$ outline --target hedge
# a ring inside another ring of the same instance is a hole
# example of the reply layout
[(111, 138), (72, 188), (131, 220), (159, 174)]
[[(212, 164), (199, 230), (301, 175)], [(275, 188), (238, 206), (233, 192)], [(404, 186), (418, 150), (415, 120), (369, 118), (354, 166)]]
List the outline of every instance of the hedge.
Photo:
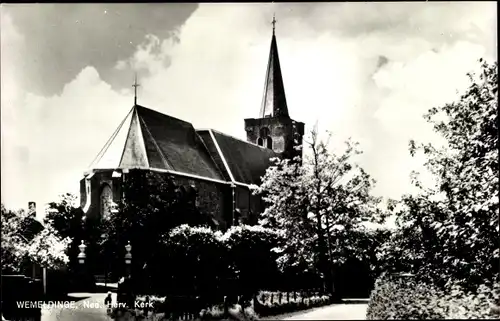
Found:
[(497, 283), (481, 286), (476, 293), (467, 293), (457, 286), (451, 287), (448, 291), (438, 289), (431, 285), (418, 282), (414, 278), (391, 275), (383, 275), (376, 282), (375, 287), (371, 294), (367, 310), (367, 320), (396, 319), (490, 319), (496, 319), (493, 307), (498, 300), (498, 295), (500, 287)]
[(141, 282), (143, 286), (138, 292), (156, 294), (161, 296), (170, 295), (192, 295), (213, 298), (214, 302), (209, 303), (221, 302), (224, 296), (232, 296), (245, 295), (250, 297), (263, 287), (276, 282), (279, 276), (273, 250), (276, 235), (271, 231), (258, 227), (243, 226), (233, 227), (224, 234), (218, 231), (214, 231), (208, 228), (183, 225), (173, 229), (163, 241), (159, 252), (153, 253), (150, 260), (141, 273), (145, 278)]
[[(286, 295), (286, 293), (278, 293), (263, 291), (257, 296), (257, 302), (254, 302), (254, 310), (262, 317), (282, 314), (299, 311), (322, 306), (327, 305), (331, 303), (331, 298), (326, 295), (320, 295), (314, 294), (310, 296), (304, 296), (300, 295), (294, 298), (293, 295)], [(281, 300), (277, 298), (281, 296)]]

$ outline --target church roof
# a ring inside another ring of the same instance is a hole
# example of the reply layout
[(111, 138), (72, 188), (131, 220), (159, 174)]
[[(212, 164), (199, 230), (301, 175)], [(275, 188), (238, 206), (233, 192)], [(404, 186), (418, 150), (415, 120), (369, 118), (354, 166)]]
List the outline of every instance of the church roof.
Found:
[(91, 166), (90, 170), (101, 169), (121, 169), (144, 168), (162, 170), (225, 182), (233, 182), (247, 185), (254, 184), (260, 184), (260, 179), (264, 174), (270, 163), (269, 159), (276, 156), (273, 151), (213, 130), (195, 130), (192, 124), (141, 106), (135, 105), (122, 122)]
[(224, 168), (226, 177), (235, 182), (249, 185), (253, 184), (258, 185), (261, 183), (261, 177), (265, 174), (266, 170), (271, 164), (270, 158), (277, 157), (277, 154), (272, 150), (253, 144), (214, 130), (199, 130), (198, 133), (204, 141), (214, 160), (220, 168)]
[(265, 84), (262, 103), (259, 117), (264, 118), (269, 116), (276, 117), (284, 116), (289, 117), (284, 87), (277, 46), (276, 37), (273, 29), (270, 51), (265, 80)]
[(135, 105), (110, 140), (104, 150), (92, 164), (90, 169), (129, 168), (151, 168), (168, 170), (218, 180), (225, 180), (220, 170), (212, 159), (203, 142), (190, 123), (169, 116), (141, 106)]

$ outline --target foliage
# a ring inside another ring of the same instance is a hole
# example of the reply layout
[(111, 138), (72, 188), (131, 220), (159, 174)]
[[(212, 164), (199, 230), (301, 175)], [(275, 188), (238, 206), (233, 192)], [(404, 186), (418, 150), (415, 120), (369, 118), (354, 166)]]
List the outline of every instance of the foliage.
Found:
[(222, 239), (227, 250), (231, 263), (234, 268), (235, 276), (239, 281), (238, 288), (245, 291), (251, 297), (259, 290), (267, 287), (278, 286), (280, 277), (276, 262), (277, 256), (273, 249), (278, 246), (281, 240), (278, 234), (271, 230), (257, 226), (240, 225), (231, 227), (224, 235)]
[(2, 227), (1, 231), (2, 249), (2, 273), (17, 273), (22, 272), (23, 266), (27, 263), (37, 263), (44, 267), (56, 268), (67, 265), (68, 258), (65, 252), (70, 241), (67, 237), (63, 239), (59, 237), (51, 226), (44, 226), (39, 223), (42, 227), (41, 231), (32, 236), (34, 239), (28, 239), (23, 235), (26, 235), (26, 227), (33, 231), (29, 226), (33, 226), (32, 218), (24, 216), (22, 211), (15, 212), (8, 210), (2, 204), (1, 209)]
[(358, 144), (350, 141), (346, 141), (346, 150), (338, 155), (330, 151), (328, 142), (320, 141), (315, 130), (311, 134), (311, 141), (307, 144), (311, 151), (311, 156), (305, 158), (303, 164), (296, 161), (276, 160), (275, 166), (269, 168), (263, 178), (263, 183), (256, 189), (256, 193), (261, 195), (268, 206), (261, 217), (260, 224), (269, 228), (277, 229), (287, 241), (280, 247), (278, 263), (283, 270), (292, 268), (301, 272), (310, 271), (317, 272), (324, 277), (330, 292), (332, 280), (331, 266), (343, 263), (348, 255), (354, 251), (364, 251), (355, 246), (351, 237), (355, 231), (359, 230), (364, 222), (371, 221), (381, 222), (385, 216), (378, 206), (381, 200), (370, 195), (370, 191), (375, 183), (363, 169), (353, 162), (353, 158), (361, 153), (357, 148)]
[(67, 192), (66, 194), (60, 196), (60, 200), (57, 202), (53, 202), (49, 203), (44, 220), (44, 224), (52, 226), (60, 237), (67, 237), (80, 239), (83, 228), (83, 223), (84, 213), (78, 205), (76, 196)]
[(69, 258), (65, 252), (72, 240), (68, 237), (61, 239), (54, 229), (50, 226), (45, 226), (45, 228), (27, 245), (26, 254), (30, 259), (33, 262), (46, 267), (64, 267), (69, 262)]
[(498, 297), (500, 287), (498, 283), (480, 286), (477, 292), (465, 292), (461, 287), (456, 285), (449, 291), (444, 291), (427, 284), (419, 282), (408, 276), (384, 275), (377, 280), (375, 288), (371, 294), (367, 312), (367, 319), (373, 320), (390, 319), (450, 319), (478, 319), (495, 318), (491, 310), (491, 306)]
[(180, 295), (196, 294), (204, 298), (220, 300), (225, 295), (237, 296), (241, 295), (251, 299), (260, 289), (278, 284), (280, 276), (276, 263), (276, 255), (272, 250), (278, 244), (279, 236), (274, 232), (259, 226), (241, 226), (233, 227), (224, 233), (205, 227), (191, 227), (185, 224), (173, 229), (162, 242), (162, 247), (152, 257), (143, 271), (149, 278), (154, 293), (165, 295), (171, 294)]
[[(247, 320), (258, 320), (260, 316), (268, 316), (308, 309), (314, 307), (324, 306), (330, 303), (330, 298), (327, 296), (321, 296), (316, 293), (309, 294), (300, 292), (295, 294), (291, 293), (279, 292), (260, 291), (251, 305), (245, 306), (238, 304), (234, 304), (227, 302), (228, 315), (225, 315), (224, 308), (224, 304), (221, 302), (208, 305), (199, 304), (199, 298), (193, 297), (182, 297), (176, 298), (172, 296), (161, 297), (155, 296), (139, 296), (136, 298), (137, 306), (146, 306), (142, 304), (148, 301), (152, 303), (152, 309), (150, 309), (156, 316), (177, 314), (181, 315), (186, 313), (191, 316), (198, 316), (202, 320), (238, 319)], [(143, 311), (136, 310), (134, 312), (136, 316), (143, 315)]]
[(59, 201), (49, 203), (46, 212), (44, 223), (47, 226), (51, 226), (57, 235), (62, 238), (70, 238), (71, 242), (67, 248), (66, 253), (70, 260), (69, 265), (70, 269), (74, 268), (78, 264), (77, 260), (77, 256), (79, 252), (78, 246), (82, 240), (88, 241), (90, 233), (85, 228), (85, 216), (82, 210), (77, 203), (77, 198), (74, 194), (67, 193), (60, 196)]
[[(98, 242), (97, 248), (102, 250), (101, 255), (109, 260), (113, 261), (113, 265), (117, 268), (123, 265), (124, 246), (130, 241), (132, 245), (132, 251), (134, 266), (139, 270), (152, 259), (152, 255), (160, 250), (162, 242), (169, 234), (172, 229), (182, 224), (186, 223), (191, 226), (208, 226), (212, 219), (198, 210), (195, 203), (196, 191), (187, 190), (182, 186), (177, 186), (172, 177), (139, 170), (131, 170), (127, 176), (127, 183), (123, 185), (123, 197), (121, 201), (107, 218), (103, 218), (102, 223), (92, 222)], [(101, 229), (102, 239), (98, 232)]]
[(384, 270), (377, 253), (379, 253), (379, 248), (384, 245), (391, 236), (392, 231), (384, 228), (372, 229), (366, 228), (353, 231), (344, 237), (349, 238), (349, 244), (353, 250), (343, 252), (345, 260), (342, 262), (334, 265), (335, 273), (334, 279), (337, 293), (344, 298), (348, 297), (352, 298), (367, 297), (373, 288), (375, 280)]
[(22, 259), (24, 252), (24, 248), (23, 246), (26, 242), (23, 237), (19, 232), (22, 218), (20, 214), (6, 209), (2, 203), (1, 205), (1, 219), (2, 223), (1, 236), (1, 250), (2, 271), (3, 273), (14, 272), (18, 272), (20, 268), (20, 262)]
[[(137, 308), (131, 309), (127, 309), (117, 308), (113, 309), (110, 315), (113, 319), (126, 320), (137, 320), (152, 321), (180, 319), (195, 320), (257, 320), (259, 319), (252, 306), (244, 308), (238, 304), (229, 304), (227, 307), (227, 312), (225, 312), (224, 304), (217, 304), (205, 307), (200, 309), (199, 307), (184, 303), (176, 302), (174, 310), (168, 308), (174, 308), (174, 304), (170, 301), (168, 297), (153, 297), (149, 296), (150, 302), (153, 302), (153, 308), (152, 313), (145, 314), (144, 309)], [(145, 302), (145, 297), (139, 297), (136, 301), (139, 303), (135, 306), (141, 306), (141, 302)]]
[(421, 190), (421, 194), (414, 196), (406, 195), (401, 200), (397, 214), (398, 232), (382, 250), (379, 256), (384, 257), (388, 266), (402, 258), (406, 259), (396, 268), (417, 274), (420, 279), (441, 287), (447, 287), (446, 281), (451, 279), (473, 291), (486, 280), (492, 281), (499, 270), (499, 247), (498, 238), (499, 232), (498, 125), (497, 103), (498, 99), (497, 63), (491, 64), (481, 61), (481, 71), (476, 74), (469, 74), (470, 86), (457, 101), (438, 108), (433, 108), (425, 117), (448, 143), (443, 147), (436, 147), (429, 144), (417, 145), (414, 141), (410, 142), (410, 152), (414, 154), (421, 150), (426, 157), (426, 166), (436, 179), (436, 185), (432, 187), (423, 186), (416, 175), (415, 183)]
[(331, 303), (330, 297), (326, 295), (320, 295), (317, 293), (312, 293), (308, 296), (306, 292), (293, 293), (275, 292), (261, 291), (257, 298), (257, 302), (254, 301), (254, 310), (261, 316), (267, 316), (293, 312), (326, 305)]
[(210, 228), (200, 227), (190, 227), (186, 225), (182, 225), (173, 229), (163, 241), (161, 249), (153, 255), (145, 271), (154, 285), (154, 292), (160, 294), (171, 294), (182, 295), (194, 294), (202, 296), (207, 299), (215, 299), (222, 295), (221, 283), (229, 278), (231, 274), (231, 267), (228, 261), (227, 249), (221, 240), (222, 232), (213, 232)]

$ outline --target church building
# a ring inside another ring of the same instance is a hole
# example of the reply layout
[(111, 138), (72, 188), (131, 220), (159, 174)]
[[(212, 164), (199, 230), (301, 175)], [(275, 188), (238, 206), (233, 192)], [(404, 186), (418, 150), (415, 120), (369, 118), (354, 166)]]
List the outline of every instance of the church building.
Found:
[[(230, 226), (238, 223), (255, 224), (259, 213), (263, 212), (263, 204), (260, 197), (252, 195), (250, 185), (260, 185), (262, 177), (271, 163), (270, 158), (276, 157), (292, 159), (297, 156), (302, 156), (302, 138), (304, 134), (304, 123), (293, 120), (289, 115), (278, 54), (274, 25), (265, 81), (265, 87), (260, 112), (257, 118), (245, 119), (243, 128), (246, 132), (247, 140), (241, 140), (213, 129), (197, 130), (188, 122), (161, 113), (137, 104), (136, 99), (129, 113), (106, 144), (80, 182), (81, 206), (88, 218), (101, 218), (110, 214), (112, 200), (117, 203), (122, 196), (122, 187), (127, 181), (127, 174), (133, 170), (142, 170), (170, 177), (179, 186), (186, 190), (194, 191), (196, 195), (196, 204), (203, 212), (212, 216), (215, 225), (224, 230)], [(110, 161), (106, 154), (110, 154), (110, 147), (113, 143), (122, 157)], [(120, 132), (124, 133), (122, 142), (117, 138)]]

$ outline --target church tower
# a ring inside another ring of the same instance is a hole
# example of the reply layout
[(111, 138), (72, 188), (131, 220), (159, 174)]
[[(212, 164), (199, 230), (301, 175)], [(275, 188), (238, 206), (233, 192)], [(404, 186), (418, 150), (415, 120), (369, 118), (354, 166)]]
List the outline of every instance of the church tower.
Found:
[(273, 17), (273, 31), (269, 56), (265, 80), (265, 84), (262, 103), (260, 111), (259, 118), (245, 119), (245, 128), (247, 135), (247, 141), (273, 150), (281, 159), (292, 159), (297, 156), (302, 157), (302, 149), (297, 147), (302, 147), (302, 140), (304, 133), (304, 123), (296, 121), (290, 118), (287, 105), (282, 75), (279, 60), (277, 44), (275, 33), (275, 25), (276, 21)]

